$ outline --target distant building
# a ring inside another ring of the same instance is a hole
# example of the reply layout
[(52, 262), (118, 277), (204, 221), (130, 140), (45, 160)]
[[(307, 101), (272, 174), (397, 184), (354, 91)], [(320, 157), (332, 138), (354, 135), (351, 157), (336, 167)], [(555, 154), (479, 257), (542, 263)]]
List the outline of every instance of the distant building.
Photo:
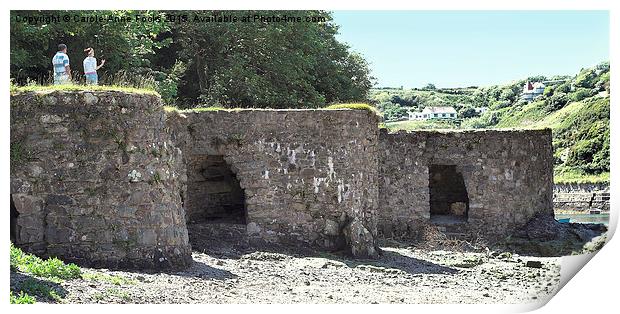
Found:
[(422, 113), (420, 112), (408, 112), (409, 116), (409, 120), (425, 120)]
[(521, 96), (521, 99), (528, 101), (532, 101), (533, 100), (538, 96), (542, 95), (544, 91), (546, 85), (540, 82), (533, 83), (528, 81), (524, 86), (523, 89)]
[(452, 107), (426, 107), (420, 112), (409, 112), (409, 120), (417, 120), (438, 119), (455, 119), (457, 116), (457, 111)]
[(480, 115), (484, 114), (488, 109), (488, 107), (475, 107), (474, 109), (477, 114)]

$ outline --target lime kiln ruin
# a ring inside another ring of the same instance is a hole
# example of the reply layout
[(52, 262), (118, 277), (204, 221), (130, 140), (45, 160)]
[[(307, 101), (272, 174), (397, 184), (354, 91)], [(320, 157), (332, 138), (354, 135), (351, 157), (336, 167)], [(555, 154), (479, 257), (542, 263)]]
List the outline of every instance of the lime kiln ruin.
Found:
[(112, 91), (41, 91), (14, 93), (11, 97), (11, 239), (17, 246), (43, 256), (57, 256), (86, 265), (116, 268), (146, 268), (159, 269), (185, 267), (191, 262), (191, 242), (186, 224), (244, 224), (249, 243), (302, 245), (322, 250), (346, 250), (357, 257), (374, 257), (378, 255), (377, 237), (411, 233), (424, 224), (433, 224), (463, 233), (480, 233), (491, 236), (504, 235), (523, 225), (538, 212), (552, 214), (552, 151), (550, 130), (437, 132), (429, 131), (390, 134), (378, 127), (379, 119), (374, 113), (363, 110), (254, 110), (165, 112), (158, 95)]

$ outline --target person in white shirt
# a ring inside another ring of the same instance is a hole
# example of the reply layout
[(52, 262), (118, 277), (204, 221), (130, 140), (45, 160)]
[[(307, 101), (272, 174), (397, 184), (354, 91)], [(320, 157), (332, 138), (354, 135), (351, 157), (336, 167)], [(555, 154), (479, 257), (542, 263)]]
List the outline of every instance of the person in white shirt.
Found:
[(58, 51), (52, 59), (53, 68), (54, 70), (54, 85), (58, 85), (69, 84), (71, 81), (71, 72), (69, 64), (69, 58), (67, 54), (67, 46), (64, 44), (58, 44)]
[(86, 48), (84, 51), (89, 55), (84, 59), (83, 63), (85, 76), (87, 85), (98, 85), (98, 79), (97, 70), (101, 68), (105, 64), (105, 60), (102, 60), (102, 63), (97, 67), (97, 61), (94, 55), (94, 48)]

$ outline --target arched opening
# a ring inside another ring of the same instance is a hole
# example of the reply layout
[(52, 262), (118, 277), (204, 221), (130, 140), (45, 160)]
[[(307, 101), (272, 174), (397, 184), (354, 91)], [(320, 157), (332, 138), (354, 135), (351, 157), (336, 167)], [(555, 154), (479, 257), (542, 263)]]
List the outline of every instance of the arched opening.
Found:
[(235, 174), (221, 155), (201, 155), (192, 157), (192, 161), (188, 166), (188, 174), (187, 197), (184, 201), (186, 209), (187, 220), (191, 223), (215, 223), (246, 224), (247, 216), (245, 198), (245, 194)]
[(186, 217), (190, 244), (194, 250), (203, 251), (213, 251), (217, 252), (226, 251), (232, 248), (238, 248), (245, 238), (247, 219), (247, 212), (244, 191), (241, 187), (235, 172), (221, 155), (194, 155), (188, 160), (187, 169), (187, 192), (183, 201), (186, 212)]
[(430, 204), (430, 211), (431, 221), (438, 222), (458, 222), (467, 221), (469, 206), (469, 199), (462, 173), (458, 172), (456, 165), (431, 165), (429, 168), (429, 182)]
[(13, 196), (14, 195), (10, 195), (10, 242), (15, 243), (17, 239), (18, 235), (17, 218), (19, 214), (14, 203)]

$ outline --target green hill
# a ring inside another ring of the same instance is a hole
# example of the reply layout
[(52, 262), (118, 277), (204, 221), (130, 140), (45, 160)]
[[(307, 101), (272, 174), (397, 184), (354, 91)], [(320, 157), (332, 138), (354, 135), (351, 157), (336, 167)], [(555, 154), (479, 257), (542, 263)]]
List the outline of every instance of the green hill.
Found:
[[(609, 120), (610, 116), (609, 89), (609, 62), (604, 62), (592, 68), (583, 69), (575, 77), (559, 76), (548, 78), (540, 76), (517, 81), (510, 84), (479, 88), (440, 90), (420, 90), (376, 89), (371, 94), (371, 98), (387, 118), (398, 119), (399, 112), (410, 110), (420, 110), (427, 106), (453, 106), (458, 110), (460, 120), (454, 122), (436, 121), (409, 121), (387, 122), (385, 126), (392, 130), (404, 129), (409, 130), (435, 128), (552, 128), (553, 138), (556, 182), (592, 182), (609, 181), (609, 151), (610, 137)], [(521, 90), (526, 81), (537, 82), (548, 82), (543, 94), (530, 102), (519, 99)], [(473, 107), (488, 107), (488, 111), (478, 117), (473, 111)]]

